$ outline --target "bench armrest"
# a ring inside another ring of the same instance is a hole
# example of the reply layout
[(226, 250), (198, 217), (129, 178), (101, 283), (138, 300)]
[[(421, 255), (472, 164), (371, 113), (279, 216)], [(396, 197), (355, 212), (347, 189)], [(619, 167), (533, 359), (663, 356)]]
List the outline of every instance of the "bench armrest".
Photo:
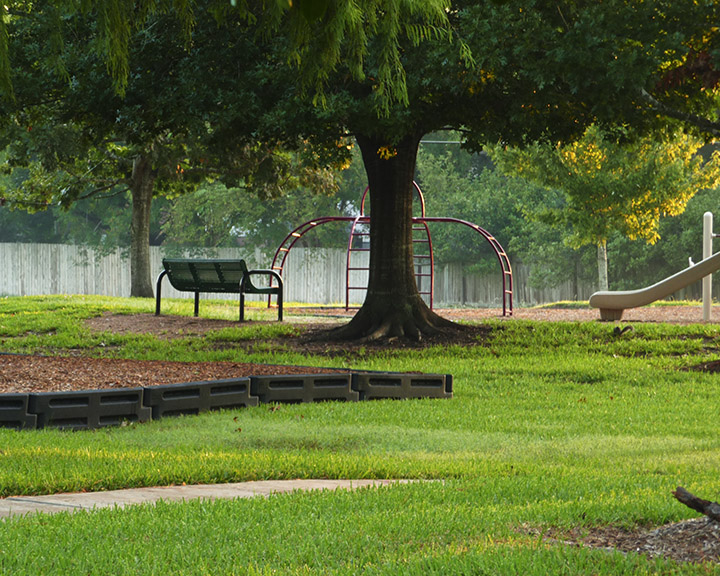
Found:
[[(278, 289), (281, 292), (283, 288), (283, 281), (281, 276), (277, 271), (269, 269), (255, 269), (253, 270), (248, 270), (246, 275), (243, 275), (243, 278), (241, 282), (241, 291), (248, 293), (276, 293), (267, 291)], [(250, 277), (253, 275), (269, 275), (277, 282), (278, 286), (276, 287), (259, 288), (254, 285)]]
[[(281, 276), (277, 271), (269, 269), (257, 269), (253, 270), (247, 270), (243, 275), (240, 285), (240, 319), (244, 321), (244, 310), (245, 294), (275, 294), (277, 297), (278, 313), (278, 320), (282, 322), (283, 314), (283, 281)], [(251, 275), (263, 275), (271, 277), (271, 286), (262, 288), (256, 287), (252, 282)], [(272, 286), (273, 279), (277, 282), (277, 286)]]

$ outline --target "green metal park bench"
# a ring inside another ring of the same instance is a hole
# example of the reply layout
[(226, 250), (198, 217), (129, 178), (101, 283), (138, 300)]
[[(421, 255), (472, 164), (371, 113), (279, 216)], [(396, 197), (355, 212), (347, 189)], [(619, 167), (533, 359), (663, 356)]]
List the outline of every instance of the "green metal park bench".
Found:
[[(283, 279), (277, 271), (267, 269), (249, 270), (244, 260), (214, 259), (163, 259), (163, 270), (158, 277), (156, 289), (156, 315), (160, 315), (162, 279), (167, 276), (174, 289), (183, 292), (195, 292), (194, 317), (199, 315), (199, 293), (239, 293), (239, 320), (244, 321), (245, 294), (256, 294), (273, 295), (277, 296), (278, 322), (283, 320)], [(265, 275), (276, 281), (277, 286), (259, 287), (252, 283), (251, 275)]]

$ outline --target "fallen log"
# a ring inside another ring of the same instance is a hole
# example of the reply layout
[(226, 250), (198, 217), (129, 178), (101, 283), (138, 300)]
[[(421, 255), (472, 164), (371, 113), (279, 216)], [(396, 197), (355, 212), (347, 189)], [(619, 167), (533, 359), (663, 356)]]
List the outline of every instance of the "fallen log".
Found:
[(699, 512), (707, 516), (714, 521), (720, 522), (720, 504), (699, 498), (680, 486), (672, 493), (676, 499), (690, 508)]

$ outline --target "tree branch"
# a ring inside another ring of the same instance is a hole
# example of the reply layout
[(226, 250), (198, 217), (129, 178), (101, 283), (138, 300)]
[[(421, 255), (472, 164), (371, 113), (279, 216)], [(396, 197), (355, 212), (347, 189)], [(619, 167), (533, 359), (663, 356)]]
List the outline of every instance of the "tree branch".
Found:
[(663, 103), (658, 100), (644, 89), (641, 89), (641, 94), (644, 100), (663, 115), (689, 123), (715, 136), (720, 136), (720, 122), (714, 122), (706, 118), (693, 114), (680, 111)]
[(702, 499), (692, 494), (684, 488), (679, 486), (672, 494), (679, 501), (692, 509), (697, 511), (707, 516), (714, 521), (720, 522), (720, 504)]
[[(78, 196), (77, 200), (82, 200), (87, 199), (107, 190), (109, 190), (120, 185), (124, 181), (120, 180), (117, 180), (106, 185), (97, 187), (86, 193), (82, 195)], [(105, 196), (101, 196), (98, 198), (108, 198), (112, 197), (129, 190), (129, 188), (126, 184), (125, 187), (120, 189), (113, 193)]]

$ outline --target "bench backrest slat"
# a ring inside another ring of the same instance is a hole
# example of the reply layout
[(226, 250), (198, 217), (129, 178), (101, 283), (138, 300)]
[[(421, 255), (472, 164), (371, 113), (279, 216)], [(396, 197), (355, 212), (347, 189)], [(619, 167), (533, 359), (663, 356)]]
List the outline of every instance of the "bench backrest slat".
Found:
[(163, 264), (170, 282), (175, 289), (181, 291), (191, 291), (229, 293), (239, 293), (240, 285), (243, 275), (247, 270), (244, 260), (198, 260), (176, 259), (164, 259)]

